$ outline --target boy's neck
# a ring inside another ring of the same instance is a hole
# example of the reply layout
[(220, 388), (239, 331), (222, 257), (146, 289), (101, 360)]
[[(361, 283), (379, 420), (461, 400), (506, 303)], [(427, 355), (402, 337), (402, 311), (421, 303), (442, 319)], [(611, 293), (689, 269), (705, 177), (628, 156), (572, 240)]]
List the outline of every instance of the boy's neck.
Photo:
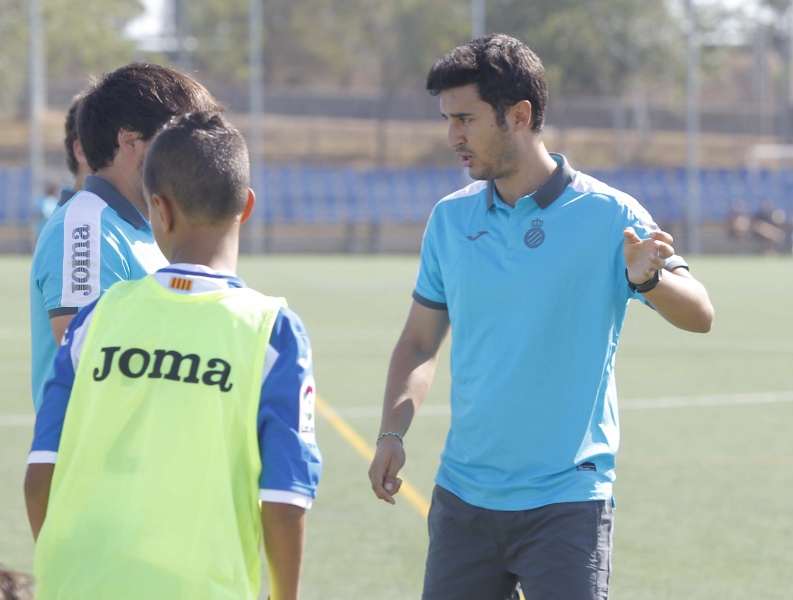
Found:
[(237, 233), (226, 230), (219, 230), (211, 228), (202, 228), (200, 232), (195, 230), (184, 236), (176, 236), (172, 240), (169, 248), (163, 250), (170, 263), (188, 263), (202, 265), (218, 271), (236, 273), (239, 250), (239, 239)]

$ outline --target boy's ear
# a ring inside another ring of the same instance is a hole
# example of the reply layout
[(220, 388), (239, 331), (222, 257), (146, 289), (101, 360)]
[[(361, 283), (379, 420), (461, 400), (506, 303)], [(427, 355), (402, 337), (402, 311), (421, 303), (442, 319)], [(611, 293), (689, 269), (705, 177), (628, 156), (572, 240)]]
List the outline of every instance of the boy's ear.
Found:
[(240, 224), (245, 223), (251, 215), (255, 204), (255, 195), (252, 189), (248, 188), (248, 195), (245, 208), (241, 216)]
[(173, 202), (166, 196), (156, 193), (151, 195), (151, 210), (156, 211), (163, 229), (165, 232), (170, 233), (174, 227), (174, 211)]

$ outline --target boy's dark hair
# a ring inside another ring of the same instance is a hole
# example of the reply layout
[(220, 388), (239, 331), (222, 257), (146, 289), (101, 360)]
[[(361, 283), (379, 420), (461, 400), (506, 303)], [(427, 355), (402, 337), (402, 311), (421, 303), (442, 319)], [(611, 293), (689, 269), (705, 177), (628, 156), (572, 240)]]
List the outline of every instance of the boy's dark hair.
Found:
[(528, 100), (532, 107), (533, 131), (540, 132), (543, 126), (548, 95), (547, 82), (544, 68), (538, 56), (523, 42), (507, 35), (494, 33), (477, 38), (465, 45), (455, 48), (431, 67), (426, 80), (426, 89), (434, 96), (448, 89), (476, 84), (480, 98), (495, 109), (497, 123), (503, 127), (506, 123), (505, 114), (508, 109), (519, 101)]
[(66, 155), (66, 160), (67, 166), (72, 175), (77, 175), (79, 167), (77, 159), (74, 152), (74, 143), (78, 138), (76, 119), (77, 113), (82, 96), (77, 94), (73, 99), (65, 120), (64, 127), (65, 132), (64, 143)]
[(149, 150), (144, 165), (143, 180), (148, 195), (161, 194), (176, 202), (187, 217), (199, 222), (217, 223), (232, 219), (244, 211), (247, 201), (250, 178), (250, 168), (247, 147), (243, 136), (219, 113), (198, 112), (175, 117), (155, 139)]
[(189, 76), (168, 67), (150, 63), (137, 62), (127, 65), (94, 80), (85, 93), (77, 113), (77, 130), (88, 165), (92, 170), (97, 171), (112, 164), (118, 150), (118, 133), (122, 128), (139, 133), (143, 141), (149, 140), (174, 116), (196, 111), (220, 111), (224, 108), (202, 85)]

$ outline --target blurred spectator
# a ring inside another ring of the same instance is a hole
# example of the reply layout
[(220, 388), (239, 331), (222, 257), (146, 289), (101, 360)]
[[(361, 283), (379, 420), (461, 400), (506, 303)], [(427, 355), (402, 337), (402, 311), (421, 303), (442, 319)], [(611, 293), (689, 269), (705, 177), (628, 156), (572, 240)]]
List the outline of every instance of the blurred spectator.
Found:
[(764, 254), (790, 253), (791, 233), (791, 226), (783, 209), (775, 208), (774, 203), (769, 199), (764, 199), (761, 203), (759, 210), (754, 214), (751, 224), (753, 234), (762, 241)]
[(38, 215), (38, 219), (36, 223), (36, 239), (39, 236), (44, 226), (59, 204), (58, 193), (57, 187), (49, 183), (46, 188), (45, 195), (36, 203), (36, 210)]
[(752, 220), (748, 213), (746, 203), (741, 199), (735, 198), (731, 204), (727, 224), (727, 233), (732, 243), (731, 244), (732, 251), (736, 253), (743, 253), (749, 250), (748, 243), (752, 227)]
[(11, 571), (0, 565), (0, 600), (33, 600), (33, 580), (31, 576)]

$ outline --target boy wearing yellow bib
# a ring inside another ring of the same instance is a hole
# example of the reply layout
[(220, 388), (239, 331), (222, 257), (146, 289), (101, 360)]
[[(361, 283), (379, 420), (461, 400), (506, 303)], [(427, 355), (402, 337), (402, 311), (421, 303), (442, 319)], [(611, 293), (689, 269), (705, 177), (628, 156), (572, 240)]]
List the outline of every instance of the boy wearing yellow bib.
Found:
[(257, 599), (260, 585), (259, 549), (263, 532), (273, 600), (297, 600), (307, 510), (313, 501), (321, 471), (321, 458), (314, 435), (314, 386), (310, 342), (300, 319), (282, 300), (250, 291), (236, 275), (240, 226), (253, 209), (247, 150), (242, 136), (218, 114), (196, 113), (177, 119), (154, 140), (143, 170), (151, 224), (157, 243), (172, 264), (143, 279), (115, 284), (100, 300), (76, 315), (57, 354), (54, 378), (48, 383), (37, 419), (25, 487), (30, 523), (37, 541), (34, 571), (38, 600), (159, 600)]

